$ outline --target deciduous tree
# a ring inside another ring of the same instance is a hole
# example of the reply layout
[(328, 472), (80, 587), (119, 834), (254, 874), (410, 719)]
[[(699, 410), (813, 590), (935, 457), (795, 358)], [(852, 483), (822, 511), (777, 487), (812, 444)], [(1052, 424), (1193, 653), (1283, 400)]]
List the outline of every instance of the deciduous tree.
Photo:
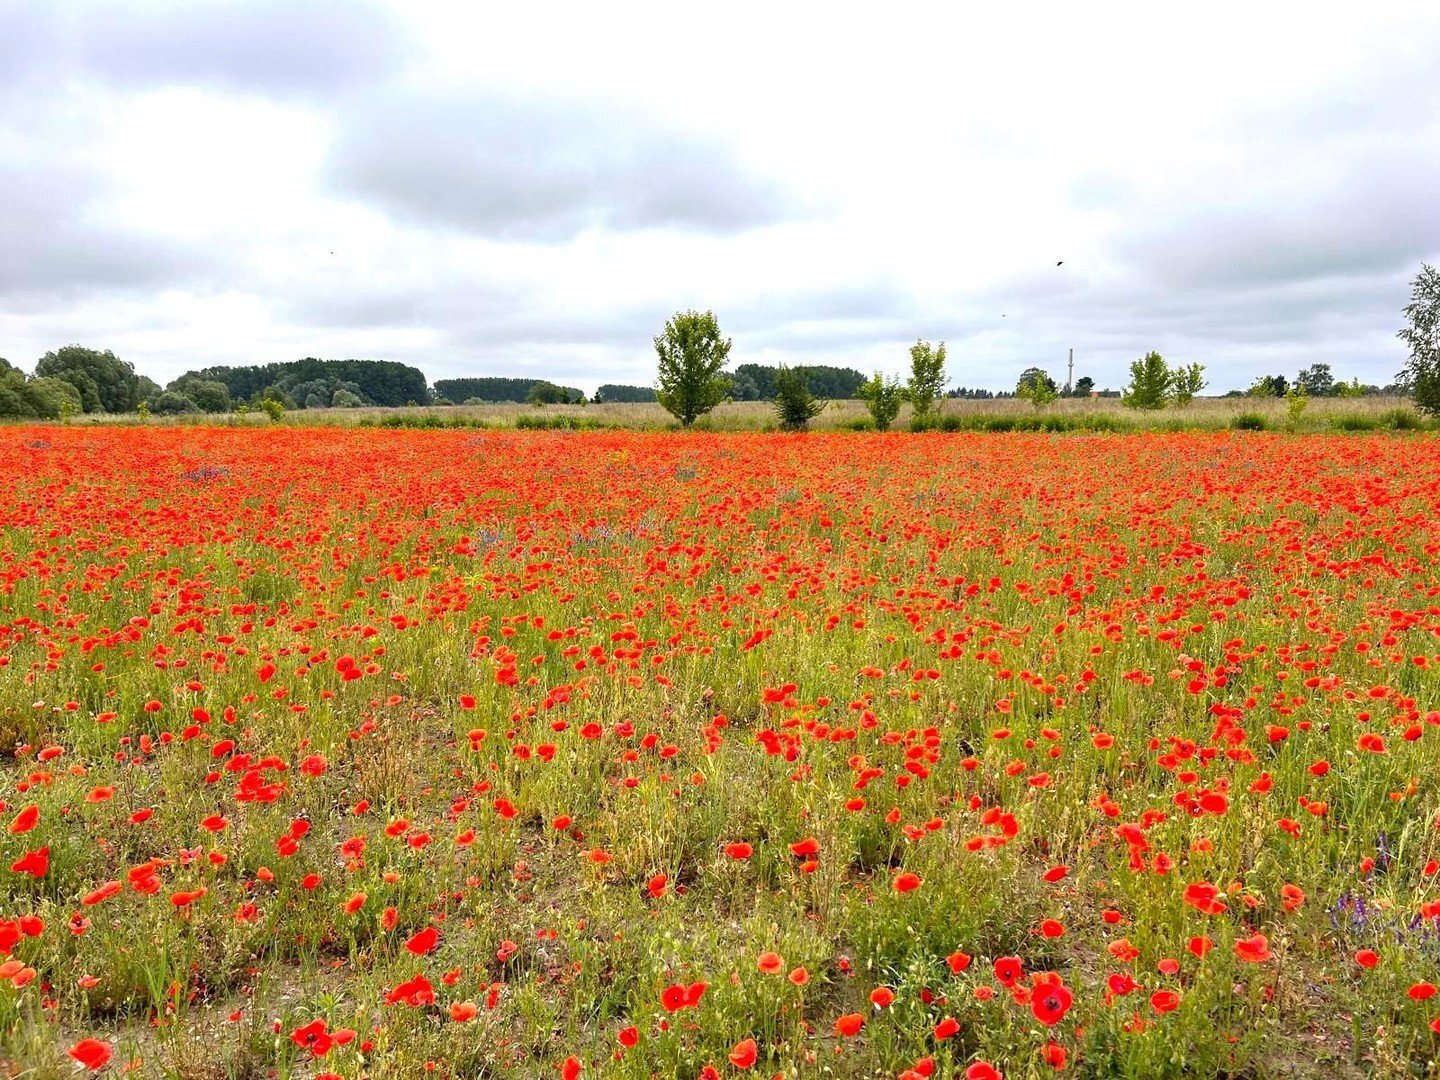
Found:
[(1440, 269), (1422, 263), (1422, 269), (1413, 282), (1411, 303), (1403, 310), (1408, 324), (1398, 335), (1410, 350), (1410, 356), (1398, 380), (1409, 385), (1417, 407), (1425, 413), (1440, 414)]
[(826, 402), (815, 399), (804, 376), (793, 369), (782, 365), (776, 372), (774, 404), (781, 427), (789, 431), (804, 431), (810, 421), (824, 409)]
[(659, 359), (656, 396), (661, 405), (687, 427), (722, 401), (726, 391), (726, 381), (721, 373), (727, 361), (732, 341), (722, 338), (714, 312), (692, 311), (678, 313), (665, 323), (664, 331), (653, 340)]
[(911, 404), (915, 420), (922, 423), (926, 420), (943, 392), (947, 379), (945, 375), (946, 348), (943, 341), (935, 348), (927, 342), (918, 340), (910, 350), (912, 364), (905, 395)]
[(905, 388), (898, 378), (887, 378), (877, 371), (870, 379), (861, 385), (857, 392), (857, 396), (864, 401), (877, 430), (886, 431), (894, 421), (905, 398)]
[(1148, 411), (1162, 409), (1166, 406), (1171, 383), (1171, 373), (1161, 354), (1152, 350), (1144, 357), (1131, 363), (1131, 381), (1122, 393), (1122, 402), (1124, 406)]

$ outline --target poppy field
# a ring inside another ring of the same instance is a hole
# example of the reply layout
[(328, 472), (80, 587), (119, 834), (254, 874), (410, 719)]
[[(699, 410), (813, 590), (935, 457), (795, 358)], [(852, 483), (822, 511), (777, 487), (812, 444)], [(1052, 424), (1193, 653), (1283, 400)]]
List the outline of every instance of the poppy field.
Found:
[(1440, 443), (1425, 435), (1278, 435), (1244, 432), (1063, 435), (438, 431), (194, 427), (0, 428), (0, 1075), (209, 1077), (892, 1077), (1433, 1076), (1440, 1033)]

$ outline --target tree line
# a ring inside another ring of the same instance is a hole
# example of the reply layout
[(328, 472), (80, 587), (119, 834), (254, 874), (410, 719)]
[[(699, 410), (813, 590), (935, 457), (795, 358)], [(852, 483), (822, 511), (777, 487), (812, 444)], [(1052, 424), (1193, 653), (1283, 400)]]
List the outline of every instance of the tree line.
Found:
[[(922, 427), (941, 397), (983, 398), (1012, 396), (1030, 401), (1039, 410), (1060, 397), (1117, 396), (1125, 406), (1149, 411), (1188, 404), (1206, 385), (1203, 364), (1173, 366), (1153, 350), (1130, 364), (1130, 380), (1122, 391), (1097, 390), (1088, 375), (1062, 387), (1041, 367), (1023, 370), (1012, 393), (947, 387), (944, 346), (916, 340), (907, 379), (825, 365), (772, 366), (745, 362), (726, 372), (732, 341), (722, 337), (713, 312), (686, 311), (673, 316), (654, 340), (659, 365), (655, 387), (603, 384), (594, 396), (541, 379), (494, 377), (441, 379), (431, 387), (420, 369), (393, 361), (304, 359), (261, 365), (208, 367), (187, 372), (163, 388), (112, 353), (71, 344), (44, 354), (30, 376), (0, 357), (0, 417), (54, 419), (85, 413), (216, 413), (261, 407), (275, 417), (290, 409), (523, 402), (534, 405), (657, 401), (686, 427), (724, 401), (772, 401), (782, 428), (803, 429), (829, 399), (864, 400), (876, 428), (887, 429), (907, 402), (916, 424)], [(1263, 374), (1246, 390), (1224, 395), (1285, 398), (1296, 413), (1310, 397), (1354, 397), (1381, 393), (1411, 396), (1422, 413), (1440, 414), (1440, 270), (1422, 263), (1399, 335), (1410, 351), (1404, 368), (1386, 388), (1336, 379), (1327, 363), (1316, 362), (1293, 376)]]
[[(803, 430), (824, 407), (825, 398), (841, 396), (817, 386), (809, 368), (779, 366), (763, 385), (750, 372), (756, 365), (739, 365), (732, 374), (726, 371), (732, 340), (722, 337), (714, 312), (676, 312), (653, 342), (658, 356), (657, 400), (686, 428), (732, 394), (741, 381), (773, 402), (779, 424), (784, 430)], [(1440, 270), (1422, 263), (1399, 336), (1411, 352), (1395, 382), (1384, 388), (1336, 381), (1328, 364), (1316, 362), (1298, 373), (1292, 383), (1282, 375), (1262, 376), (1246, 391), (1234, 391), (1224, 396), (1285, 397), (1292, 416), (1296, 418), (1310, 397), (1354, 397), (1382, 393), (1411, 396), (1420, 412), (1440, 415)], [(1063, 388), (1044, 370), (1034, 366), (1021, 373), (1013, 395), (1041, 409), (1061, 397), (1118, 396), (1123, 406), (1144, 411), (1186, 406), (1207, 386), (1204, 364), (1173, 365), (1153, 350), (1130, 364), (1130, 379), (1122, 391), (1097, 391), (1088, 375)], [(906, 402), (911, 405), (912, 427), (923, 430), (945, 388), (945, 342), (936, 347), (920, 339), (910, 350), (911, 371), (905, 380), (879, 372), (855, 385), (853, 395), (864, 401), (876, 430), (887, 431)], [(982, 396), (963, 389), (951, 396)]]

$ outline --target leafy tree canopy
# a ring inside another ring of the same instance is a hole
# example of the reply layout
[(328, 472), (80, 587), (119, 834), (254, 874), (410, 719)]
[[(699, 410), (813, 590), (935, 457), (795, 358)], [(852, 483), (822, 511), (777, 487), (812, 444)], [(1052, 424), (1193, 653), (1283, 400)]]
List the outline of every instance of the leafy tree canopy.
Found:
[(658, 361), (656, 395), (661, 405), (687, 427), (698, 417), (710, 411), (723, 400), (729, 382), (721, 373), (727, 361), (732, 342), (722, 337), (713, 312), (686, 311), (673, 316), (654, 340)]
[(1440, 415), (1440, 269), (1422, 263), (1422, 269), (1412, 283), (1412, 298), (1404, 313), (1408, 324), (1398, 334), (1410, 351), (1409, 359), (1397, 382), (1409, 386), (1417, 407), (1423, 412)]
[(110, 350), (100, 351), (76, 345), (68, 345), (44, 355), (36, 364), (35, 372), (36, 378), (55, 378), (69, 383), (79, 393), (82, 411), (88, 413), (98, 412), (123, 413), (134, 411), (140, 399), (138, 381), (133, 365), (120, 360)]
[(625, 385), (621, 384), (602, 384), (597, 391), (598, 401), (605, 403), (642, 403), (653, 402), (657, 400), (655, 390), (651, 387)]
[(268, 389), (275, 388), (281, 396), (275, 400), (289, 400), (287, 407), (298, 407), (313, 392), (329, 404), (335, 390), (343, 387), (362, 397), (364, 403), (385, 406), (403, 406), (409, 401), (428, 403), (430, 395), (425, 375), (419, 369), (393, 361), (304, 359), (290, 362), (238, 367), (217, 366), (188, 372), (183, 377), (223, 383), (233, 401), (257, 402)]

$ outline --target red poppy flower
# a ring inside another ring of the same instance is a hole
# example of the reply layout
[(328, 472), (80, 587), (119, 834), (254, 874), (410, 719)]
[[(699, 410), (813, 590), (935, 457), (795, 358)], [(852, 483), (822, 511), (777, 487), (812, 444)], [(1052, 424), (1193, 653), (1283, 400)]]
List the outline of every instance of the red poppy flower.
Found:
[(755, 1063), (758, 1057), (758, 1048), (756, 1042), (753, 1038), (746, 1038), (736, 1044), (729, 1054), (728, 1059), (736, 1068), (744, 1070), (751, 1068)]
[(1018, 957), (1012, 956), (998, 958), (994, 963), (993, 968), (996, 979), (1004, 986), (1008, 988), (1014, 986), (1023, 974), (1023, 961)]
[(859, 1013), (841, 1015), (834, 1023), (834, 1030), (837, 1035), (846, 1038), (853, 1037), (859, 1033), (864, 1023), (864, 1017)]
[(18, 874), (27, 874), (38, 879), (44, 877), (48, 871), (50, 859), (50, 849), (48, 845), (39, 849), (26, 852), (22, 857), (11, 864), (11, 871)]
[(70, 1057), (88, 1070), (97, 1071), (104, 1067), (111, 1059), (113, 1052), (112, 1044), (91, 1038), (81, 1040), (67, 1052)]
[(1264, 934), (1256, 933), (1247, 938), (1237, 940), (1234, 947), (1237, 957), (1243, 961), (1251, 963), (1258, 963), (1271, 959), (1273, 955), (1269, 948), (1268, 939)]
[(1150, 1001), (1151, 1006), (1157, 1013), (1162, 1015), (1173, 1011), (1178, 1008), (1180, 1001), (1179, 995), (1173, 991), (1167, 990), (1159, 990), (1152, 994)]
[(12, 821), (8, 827), (8, 832), (13, 835), (26, 833), (34, 829), (39, 820), (40, 812), (38, 805), (30, 805), (21, 810)]
[(1036, 987), (1031, 1002), (1032, 1012), (1038, 1021), (1047, 1026), (1053, 1026), (1061, 1021), (1073, 1003), (1073, 992), (1061, 982), (1054, 982)]

